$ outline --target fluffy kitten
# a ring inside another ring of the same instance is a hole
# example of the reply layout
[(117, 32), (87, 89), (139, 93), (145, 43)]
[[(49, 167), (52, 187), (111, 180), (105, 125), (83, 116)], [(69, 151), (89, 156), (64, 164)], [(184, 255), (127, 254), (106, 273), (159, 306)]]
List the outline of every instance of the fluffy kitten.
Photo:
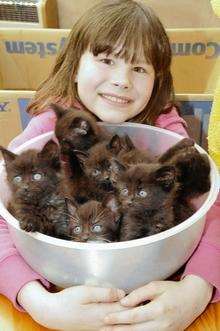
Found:
[(172, 227), (176, 224), (174, 206), (175, 201), (178, 195), (179, 185), (177, 181), (177, 172), (174, 166), (163, 166), (156, 164), (141, 164), (131, 167), (127, 170), (124, 170), (119, 177), (117, 187), (119, 195), (119, 199), (122, 206), (122, 210), (124, 214), (121, 224), (119, 240), (121, 241), (136, 239), (163, 231)]
[(10, 212), (18, 219), (21, 229), (31, 232), (38, 231), (45, 234), (61, 238), (67, 238), (68, 220), (66, 215), (67, 209), (65, 200), (66, 192), (64, 189), (64, 178), (59, 155), (59, 148), (56, 143), (51, 140), (43, 147), (41, 152), (34, 150), (29, 150), (17, 155), (0, 146), (5, 162), (7, 176), (7, 180), (11, 190), (12, 196), (8, 207)]
[(136, 148), (135, 147), (131, 140), (127, 135), (120, 137), (118, 135), (114, 135), (109, 141), (104, 141), (96, 144), (92, 147), (86, 153), (82, 152), (75, 151), (75, 152), (81, 163), (84, 172), (88, 178), (92, 178), (96, 183), (99, 187), (106, 191), (114, 191), (117, 180), (117, 177), (120, 171), (119, 163), (126, 166), (144, 162), (149, 163), (151, 159), (148, 152), (141, 151)]
[(110, 195), (103, 200), (103, 202), (99, 202), (94, 200), (91, 200), (79, 206), (75, 203), (71, 201), (68, 201), (68, 208), (70, 220), (69, 235), (71, 240), (81, 242), (112, 242), (118, 240), (118, 235), (120, 216), (119, 208), (116, 200), (114, 196)]
[(163, 155), (160, 156), (158, 160), (161, 164), (165, 164), (174, 165), (178, 170), (179, 175), (178, 180), (181, 184), (181, 191), (180, 195), (183, 199), (187, 199), (194, 198), (200, 195), (209, 191), (210, 187), (210, 165), (209, 160), (206, 154), (202, 154), (195, 148), (193, 139), (185, 138), (179, 142), (166, 151)]
[(88, 112), (82, 110), (71, 108), (65, 109), (60, 106), (56, 104), (52, 104), (51, 107), (54, 111), (56, 115), (57, 119), (55, 130), (55, 134), (58, 140), (61, 147), (61, 152), (64, 154), (69, 154), (69, 151), (75, 149), (83, 151), (86, 151), (95, 144), (109, 137), (107, 131), (99, 126), (94, 116)]

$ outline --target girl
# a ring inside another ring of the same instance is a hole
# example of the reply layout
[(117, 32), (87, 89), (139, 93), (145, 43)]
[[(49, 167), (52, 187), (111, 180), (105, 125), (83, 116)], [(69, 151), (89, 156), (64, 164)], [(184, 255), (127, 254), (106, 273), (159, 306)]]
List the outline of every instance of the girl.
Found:
[[(99, 120), (114, 123), (129, 121), (149, 124), (168, 129), (187, 137), (185, 121), (180, 117), (174, 103), (173, 85), (170, 70), (171, 52), (168, 38), (162, 25), (151, 9), (141, 3), (131, 0), (106, 0), (88, 10), (76, 23), (73, 28), (65, 47), (61, 52), (50, 75), (40, 86), (33, 101), (28, 107), (28, 111), (33, 117), (25, 131), (9, 144), (12, 149), (33, 137), (54, 129), (56, 118), (49, 106), (51, 102), (57, 102), (66, 107), (71, 106), (83, 108), (96, 115)], [(89, 288), (82, 286), (69, 288), (57, 293), (48, 292), (49, 283), (29, 268), (16, 251), (10, 239), (6, 224), (1, 221), (0, 291), (10, 298), (20, 309), (24, 309), (39, 323), (48, 327), (64, 330), (90, 330), (102, 328), (102, 330), (172, 331), (185, 329), (197, 316), (201, 314), (209, 302), (219, 301), (220, 277), (220, 224), (217, 216), (220, 212), (219, 201), (209, 213), (205, 231), (198, 247), (188, 262), (181, 280), (177, 281), (155, 281), (133, 291), (125, 299), (123, 291), (97, 288)], [(152, 301), (146, 304), (147, 299)]]

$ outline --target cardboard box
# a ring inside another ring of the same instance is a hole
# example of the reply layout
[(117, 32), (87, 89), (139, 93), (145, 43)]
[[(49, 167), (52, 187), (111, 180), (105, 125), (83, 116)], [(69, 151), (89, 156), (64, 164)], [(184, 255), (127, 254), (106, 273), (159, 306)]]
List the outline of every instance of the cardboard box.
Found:
[[(2, 29), (0, 31), (0, 89), (36, 90), (38, 86), (48, 75), (58, 52), (63, 46), (70, 30), (52, 29), (23, 29)], [(167, 30), (170, 40), (173, 52), (172, 74), (173, 74), (176, 93), (213, 93), (220, 70), (220, 42), (219, 38), (220, 34), (220, 29), (183, 29), (181, 30)]]
[[(0, 90), (0, 145), (7, 146), (10, 141), (21, 132), (27, 125), (31, 117), (25, 112), (25, 110), (28, 104), (34, 96), (35, 91), (8, 91)], [(209, 116), (211, 108), (213, 96), (211, 95), (189, 95), (181, 94), (177, 95), (177, 99), (181, 104), (181, 113), (188, 125), (189, 135), (198, 143), (207, 149), (207, 142), (206, 140)]]
[[(166, 28), (195, 28), (220, 27), (220, 20), (215, 15), (212, 9), (211, 5), (210, 0), (143, 0), (139, 0), (152, 8), (160, 19)], [(57, 0), (58, 6), (59, 16), (59, 20), (60, 28), (71, 28), (73, 24), (87, 9), (91, 7), (95, 4), (99, 2), (99, 0), (82, 0), (78, 1), (62, 0)]]

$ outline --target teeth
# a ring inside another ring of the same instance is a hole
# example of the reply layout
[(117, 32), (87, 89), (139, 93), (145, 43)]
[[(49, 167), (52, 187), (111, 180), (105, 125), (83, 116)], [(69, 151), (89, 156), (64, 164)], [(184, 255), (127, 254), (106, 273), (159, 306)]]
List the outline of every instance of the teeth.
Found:
[(114, 102), (120, 103), (122, 104), (126, 104), (130, 101), (123, 99), (112, 96), (103, 94), (103, 97)]

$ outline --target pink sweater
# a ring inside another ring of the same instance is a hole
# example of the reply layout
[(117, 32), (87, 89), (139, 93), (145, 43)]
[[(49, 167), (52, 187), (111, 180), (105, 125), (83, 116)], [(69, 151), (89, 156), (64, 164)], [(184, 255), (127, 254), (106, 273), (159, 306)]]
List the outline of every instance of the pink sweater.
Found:
[[(184, 271), (184, 275), (193, 274), (200, 276), (212, 284), (215, 288), (213, 295), (212, 302), (218, 301), (220, 298), (220, 222), (220, 195), (218, 200), (208, 214), (205, 231), (199, 245), (189, 260)], [(18, 310), (23, 310), (17, 303), (16, 298), (19, 291), (27, 282), (34, 280), (38, 280), (42, 282), (44, 286), (49, 287), (49, 283), (31, 269), (29, 266), (18, 253), (11, 239), (6, 222), (0, 218), (0, 292), (10, 299)], [(32, 118), (25, 130), (9, 144), (9, 149), (13, 149), (32, 138), (44, 133), (54, 130), (56, 118), (52, 110), (48, 111)], [(163, 114), (159, 116), (156, 122), (156, 126), (170, 130), (180, 134), (184, 136), (188, 136), (186, 130), (186, 122), (180, 117), (174, 108), (169, 114)]]

